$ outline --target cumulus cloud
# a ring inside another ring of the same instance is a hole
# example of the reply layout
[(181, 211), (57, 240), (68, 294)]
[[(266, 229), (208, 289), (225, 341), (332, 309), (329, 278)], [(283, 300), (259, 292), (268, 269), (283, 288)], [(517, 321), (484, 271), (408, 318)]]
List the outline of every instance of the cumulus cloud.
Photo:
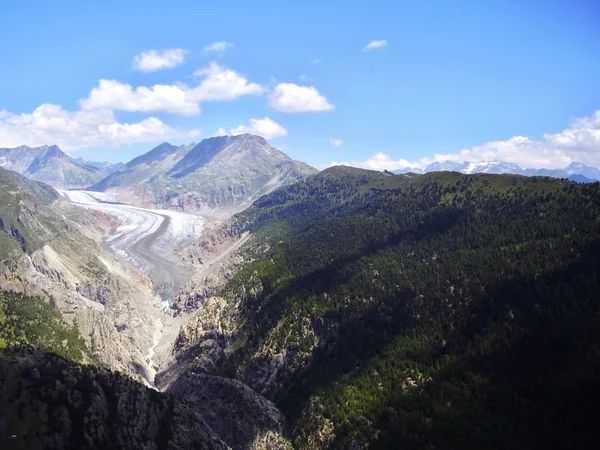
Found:
[(142, 86), (134, 88), (128, 84), (121, 83), (115, 80), (100, 80), (98, 86), (92, 89), (89, 96), (79, 101), (82, 109), (87, 110), (107, 109), (122, 111), (151, 113), (156, 112), (163, 112), (187, 116), (200, 114), (201, 110), (200, 101), (231, 100), (244, 95), (259, 95), (265, 92), (266, 88), (258, 84), (250, 82), (238, 73), (213, 62), (207, 67), (196, 71), (195, 76), (202, 79), (198, 86), (191, 88), (182, 84), (176, 85), (164, 85), (158, 84), (151, 87)]
[(464, 162), (501, 161), (515, 163), (527, 168), (543, 168), (554, 169), (563, 168), (575, 161), (600, 168), (600, 109), (590, 116), (574, 120), (570, 126), (561, 132), (553, 134), (547, 133), (540, 139), (534, 139), (523, 136), (515, 136), (503, 141), (494, 141), (470, 148), (451, 153), (437, 154), (414, 161), (403, 159), (394, 160), (389, 154), (380, 152), (365, 160), (340, 163), (332, 161), (331, 165), (343, 164), (377, 170), (396, 170), (411, 167), (424, 168), (432, 162), (449, 160), (460, 163)]
[(592, 116), (575, 120), (568, 129), (556, 134), (545, 134), (544, 139), (549, 143), (559, 148), (567, 149), (592, 150), (600, 151), (600, 110), (595, 112)]
[(200, 130), (181, 131), (167, 125), (157, 118), (150, 117), (136, 123), (122, 123), (118, 122), (113, 112), (107, 109), (102, 109), (91, 111), (82, 110), (74, 112), (65, 111), (60, 105), (43, 104), (29, 114), (14, 114), (4, 110), (0, 112), (0, 142), (2, 146), (11, 147), (22, 145), (38, 146), (53, 143), (66, 150), (70, 150), (88, 147), (111, 146), (140, 142), (149, 142), (153, 141), (196, 136), (200, 134)]
[(221, 54), (221, 55), (228, 49), (234, 46), (234, 44), (226, 42), (227, 41), (218, 41), (220, 42), (215, 42), (204, 47), (204, 52), (207, 53), (214, 53)]
[(339, 147), (343, 145), (343, 140), (332, 138), (331, 137), (330, 142), (331, 146), (335, 147)]
[(490, 142), (454, 153), (442, 154), (434, 154), (434, 161), (442, 161), (447, 160), (456, 162), (503, 161), (515, 163), (527, 167), (561, 168), (573, 161), (573, 157), (566, 152), (558, 148), (551, 143), (545, 140), (533, 140), (527, 137), (521, 136), (516, 136), (504, 141), (496, 141)]
[(489, 142), (482, 145), (450, 154), (434, 154), (435, 161), (446, 160), (461, 162), (466, 161), (473, 162), (495, 160), (499, 160), (516, 163), (525, 167), (538, 168), (542, 167), (551, 169), (562, 168), (575, 161), (590, 165), (600, 166), (600, 109), (588, 117), (579, 118), (573, 121), (569, 127), (558, 133), (545, 133), (541, 139), (535, 139), (523, 136), (515, 136), (507, 140)]
[[(229, 135), (237, 135), (249, 133), (261, 136), (268, 140), (287, 135), (287, 130), (283, 127), (267, 117), (260, 119), (251, 118), (248, 125), (241, 125), (230, 130)], [(223, 135), (227, 134), (223, 128), (219, 128), (217, 135)]]
[(251, 83), (243, 76), (233, 70), (228, 69), (215, 62), (211, 62), (208, 67), (199, 70), (194, 73), (195, 77), (202, 78), (200, 85), (190, 91), (190, 97), (196, 101), (221, 100), (231, 100), (244, 95), (260, 95), (266, 92), (266, 88), (256, 83)]
[[(267, 89), (259, 84), (250, 82), (239, 73), (213, 62), (205, 68), (198, 70), (194, 75), (199, 79), (196, 86), (190, 87), (183, 84), (144, 86), (135, 87), (115, 80), (100, 80), (87, 96), (79, 101), (80, 110), (74, 112), (65, 110), (59, 105), (43, 104), (30, 113), (17, 114), (0, 109), (0, 146), (37, 145), (55, 143), (68, 150), (98, 146), (116, 146), (124, 144), (190, 137), (200, 134), (199, 130), (181, 131), (171, 127), (155, 117), (148, 117), (136, 123), (122, 123), (117, 120), (116, 111), (143, 113), (167, 113), (185, 116), (197, 115), (201, 112), (200, 101), (231, 100), (244, 95), (262, 95)], [(234, 129), (235, 133), (248, 132), (272, 138), (288, 134), (285, 129), (268, 118), (250, 120), (248, 124)], [(157, 62), (148, 63), (148, 57), (172, 58), (168, 50), (161, 55), (151, 51), (142, 53), (139, 57), (139, 64), (146, 69), (160, 66)]]
[(375, 50), (373, 49), (383, 48), (387, 46), (388, 42), (387, 40), (373, 40), (364, 46), (362, 50), (366, 52), (366, 51)]
[(88, 97), (80, 101), (81, 107), (85, 110), (107, 109), (136, 112), (164, 112), (183, 115), (193, 115), (201, 113), (197, 100), (192, 98), (188, 89), (173, 85), (155, 85), (149, 88), (142, 86), (135, 88), (128, 84), (122, 84), (115, 80), (100, 80), (98, 86), (92, 89)]
[(154, 50), (145, 51), (134, 57), (133, 64), (134, 69), (144, 72), (152, 72), (164, 69), (171, 69), (183, 63), (188, 52), (180, 48), (175, 49), (168, 49), (161, 52)]
[(324, 96), (319, 93), (315, 87), (311, 86), (310, 87), (297, 85), (292, 83), (280, 83), (275, 87), (273, 92), (268, 97), (270, 107), (278, 111), (286, 113), (314, 112), (317, 111), (330, 111), (334, 109), (334, 106), (330, 104)]

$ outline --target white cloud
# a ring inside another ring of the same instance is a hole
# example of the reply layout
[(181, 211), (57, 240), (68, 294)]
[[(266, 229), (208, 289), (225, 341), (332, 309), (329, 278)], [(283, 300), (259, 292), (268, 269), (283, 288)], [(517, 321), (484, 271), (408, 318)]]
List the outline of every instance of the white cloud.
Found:
[(549, 143), (559, 148), (569, 149), (592, 150), (600, 151), (600, 110), (594, 113), (591, 117), (587, 117), (575, 120), (569, 129), (564, 130), (560, 133), (556, 134), (545, 134), (544, 139)]
[(330, 142), (331, 146), (335, 147), (339, 147), (343, 145), (343, 140), (332, 138), (331, 137)]
[(100, 80), (98, 86), (92, 89), (88, 97), (79, 101), (82, 109), (87, 110), (108, 109), (113, 110), (150, 113), (155, 112), (163, 112), (186, 116), (199, 114), (201, 110), (199, 101), (231, 100), (244, 95), (259, 95), (265, 92), (267, 88), (255, 83), (251, 83), (238, 73), (212, 62), (209, 66), (196, 72), (195, 76), (202, 78), (198, 86), (191, 88), (183, 84), (173, 85), (162, 85), (158, 84), (151, 87), (140, 86), (134, 89), (131, 85), (121, 83), (115, 80)]
[(429, 164), (436, 161), (472, 162), (491, 161), (503, 161), (519, 164), (526, 168), (541, 168), (556, 169), (563, 168), (575, 161), (600, 168), (600, 110), (588, 117), (577, 119), (566, 129), (556, 134), (546, 134), (538, 140), (522, 136), (515, 136), (506, 140), (489, 142), (484, 144), (452, 153), (438, 154), (415, 161), (409, 161), (405, 159), (394, 160), (389, 154), (379, 152), (366, 160), (343, 163), (332, 162), (331, 165), (342, 164), (377, 170), (395, 170), (410, 167), (424, 168)]
[(329, 103), (326, 98), (319, 93), (315, 87), (300, 86), (292, 83), (281, 83), (274, 87), (274, 91), (268, 96), (269, 102), (269, 106), (278, 111), (288, 113), (312, 112), (317, 111), (331, 111), (335, 107)]
[(256, 83), (250, 83), (245, 77), (234, 71), (226, 68), (220, 65), (215, 62), (211, 62), (209, 66), (194, 72), (194, 76), (203, 78), (200, 85), (190, 91), (190, 98), (197, 101), (220, 100), (231, 100), (243, 95), (262, 95), (266, 90), (266, 88)]
[(187, 51), (179, 48), (177, 49), (168, 49), (161, 52), (154, 50), (150, 50), (139, 54), (134, 57), (133, 65), (134, 69), (144, 72), (153, 72), (158, 70), (174, 68), (184, 62)]
[[(268, 140), (287, 135), (287, 130), (283, 127), (267, 117), (260, 119), (249, 119), (249, 125), (241, 125), (230, 130), (230, 135), (236, 135), (248, 133), (261, 136)], [(218, 132), (219, 135), (225, 134), (224, 129), (220, 128)]]
[(165, 112), (183, 115), (193, 115), (201, 113), (197, 100), (192, 98), (187, 88), (171, 85), (155, 85), (149, 88), (142, 86), (133, 89), (131, 85), (119, 83), (115, 80), (100, 80), (98, 86), (92, 89), (87, 98), (80, 100), (81, 107), (85, 110), (107, 109), (136, 112)]
[(376, 49), (381, 48), (387, 47), (388, 41), (386, 40), (373, 40), (363, 47), (362, 51), (368, 51)]
[(434, 161), (441, 161), (448, 160), (458, 162), (462, 162), (467, 161), (471, 162), (488, 161), (503, 161), (516, 163), (526, 167), (562, 168), (569, 164), (573, 159), (568, 153), (558, 148), (550, 142), (546, 140), (533, 140), (527, 137), (520, 136), (516, 136), (507, 140), (490, 142), (468, 149), (464, 149), (456, 153), (442, 154), (434, 154)]
[(309, 76), (305, 74), (301, 74), (299, 77), (300, 80), (303, 81), (308, 81), (312, 80), (312, 77)]
[(90, 111), (83, 110), (72, 112), (62, 109), (59, 105), (43, 104), (37, 108), (30, 114), (14, 114), (4, 110), (0, 116), (0, 146), (11, 147), (22, 145), (38, 146), (48, 144), (56, 144), (66, 150), (100, 146), (115, 146), (139, 142), (149, 142), (177, 138), (191, 137), (200, 134), (200, 130), (180, 131), (167, 125), (157, 118), (149, 117), (137, 123), (119, 123), (112, 111), (105, 109)]
[[(66, 150), (99, 146), (115, 146), (137, 142), (149, 142), (168, 139), (193, 137), (200, 134), (199, 130), (182, 131), (171, 127), (155, 117), (147, 117), (137, 123), (122, 123), (117, 120), (115, 111), (146, 113), (162, 112), (187, 116), (199, 114), (201, 110), (199, 101), (231, 100), (243, 95), (260, 95), (266, 91), (265, 87), (249, 81), (238, 73), (214, 62), (194, 74), (202, 79), (196, 87), (189, 87), (183, 84), (144, 86), (135, 87), (115, 80), (100, 80), (87, 96), (79, 101), (80, 110), (74, 112), (66, 111), (60, 105), (43, 104), (30, 113), (16, 114), (0, 109), (0, 146), (37, 145), (56, 143)], [(250, 120), (248, 125), (241, 126), (233, 130), (237, 133), (248, 132), (262, 135), (269, 139), (288, 134), (285, 129), (268, 118)], [(139, 56), (162, 56), (148, 52)]]
[(358, 167), (373, 170), (377, 170), (381, 171), (386, 170), (391, 171), (413, 166), (411, 162), (405, 159), (393, 160), (390, 155), (382, 152), (379, 152), (368, 159), (364, 161), (338, 162), (332, 162), (330, 166), (339, 165), (344, 165)]
[(226, 42), (227, 41), (218, 41), (220, 42), (215, 42), (211, 44), (204, 47), (204, 52), (209, 53), (215, 53), (222, 54), (228, 49), (234, 46), (234, 44)]

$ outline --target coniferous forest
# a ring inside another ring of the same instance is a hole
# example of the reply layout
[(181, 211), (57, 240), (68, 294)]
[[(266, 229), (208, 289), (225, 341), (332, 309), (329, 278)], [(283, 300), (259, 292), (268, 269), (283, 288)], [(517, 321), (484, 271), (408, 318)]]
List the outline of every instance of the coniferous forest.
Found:
[(600, 389), (600, 184), (578, 184), (564, 180), (514, 176), (444, 173), (396, 175), (337, 167), (259, 199), (251, 208), (236, 217), (237, 224), (261, 237), (248, 254), (254, 261), (231, 278), (222, 295), (240, 300), (244, 326), (237, 332), (235, 349), (222, 364), (223, 374), (251, 378), (252, 368), (260, 363), (255, 356), (267, 344), (304, 357), (298, 367), (279, 376), (280, 387), (269, 393), (290, 420), (289, 427), (299, 448), (312, 448), (316, 428), (330, 435), (323, 443), (339, 449), (358, 445), (373, 448), (593, 448), (598, 437)]

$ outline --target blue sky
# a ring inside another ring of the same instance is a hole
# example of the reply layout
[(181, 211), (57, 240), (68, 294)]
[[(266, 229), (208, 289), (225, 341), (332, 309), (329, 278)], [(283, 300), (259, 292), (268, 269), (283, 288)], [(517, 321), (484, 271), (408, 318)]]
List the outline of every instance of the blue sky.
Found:
[[(126, 161), (161, 142), (186, 143), (221, 133), (252, 131), (264, 134), (274, 146), (283, 147), (290, 156), (323, 168), (335, 161), (379, 169), (425, 164), (436, 159), (468, 160), (503, 159), (534, 167), (563, 167), (574, 159), (600, 166), (600, 3), (595, 1), (515, 1), (407, 2), (385, 1), (353, 2), (329, 1), (277, 2), (123, 1), (119, 2), (25, 1), (1, 3), (3, 43), (0, 48), (0, 147), (57, 143), (74, 155), (96, 160)], [(217, 42), (228, 43), (222, 51), (205, 49)], [(368, 51), (364, 47), (373, 41), (386, 41)]]

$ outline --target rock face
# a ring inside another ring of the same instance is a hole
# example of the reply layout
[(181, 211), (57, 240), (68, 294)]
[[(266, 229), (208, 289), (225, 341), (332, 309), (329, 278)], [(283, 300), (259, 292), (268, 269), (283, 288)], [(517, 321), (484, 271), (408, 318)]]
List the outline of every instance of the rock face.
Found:
[(284, 417), (272, 402), (259, 395), (241, 381), (198, 373), (187, 373), (176, 381), (169, 391), (180, 396), (197, 405), (204, 420), (231, 448), (240, 450), (249, 449), (292, 449), (291, 443), (287, 439), (283, 438), (285, 421)]
[(235, 449), (286, 449), (292, 447), (287, 435), (284, 417), (274, 403), (248, 385), (245, 380), (235, 374), (226, 374), (227, 378), (223, 376), (220, 365), (229, 349), (241, 343), (232, 342), (231, 338), (239, 328), (241, 302), (234, 298), (226, 298), (219, 295), (221, 289), (230, 277), (244, 262), (238, 251), (252, 236), (243, 230), (242, 225), (229, 222), (213, 228), (201, 239), (182, 251), (184, 259), (195, 266), (196, 272), (173, 305), (177, 314), (186, 318), (171, 348), (171, 358), (167, 369), (157, 374), (155, 383), (162, 390), (182, 396), (203, 408), (203, 418), (228, 445)]
[(156, 392), (115, 372), (96, 368), (85, 368), (69, 363), (57, 356), (40, 351), (14, 350), (0, 354), (0, 440), (3, 448), (54, 449), (99, 449), (114, 448), (151, 450), (170, 449), (229, 449), (198, 413), (197, 406), (173, 396)]
[(96, 183), (106, 176), (106, 172), (98, 168), (87, 165), (81, 165), (63, 152), (55, 144), (32, 148), (27, 146), (22, 146), (14, 148), (0, 148), (0, 167), (17, 172), (35, 180), (43, 182), (60, 189), (82, 189)]
[(178, 147), (165, 143), (126, 164), (117, 171), (91, 188), (92, 190), (116, 193), (123, 199), (141, 206), (154, 206), (191, 212), (200, 212), (205, 215), (239, 211), (250, 205), (253, 200), (283, 185), (290, 184), (318, 171), (303, 163), (291, 160), (287, 155), (269, 145), (262, 137), (246, 134), (237, 136), (223, 136), (206, 139), (199, 143)]

